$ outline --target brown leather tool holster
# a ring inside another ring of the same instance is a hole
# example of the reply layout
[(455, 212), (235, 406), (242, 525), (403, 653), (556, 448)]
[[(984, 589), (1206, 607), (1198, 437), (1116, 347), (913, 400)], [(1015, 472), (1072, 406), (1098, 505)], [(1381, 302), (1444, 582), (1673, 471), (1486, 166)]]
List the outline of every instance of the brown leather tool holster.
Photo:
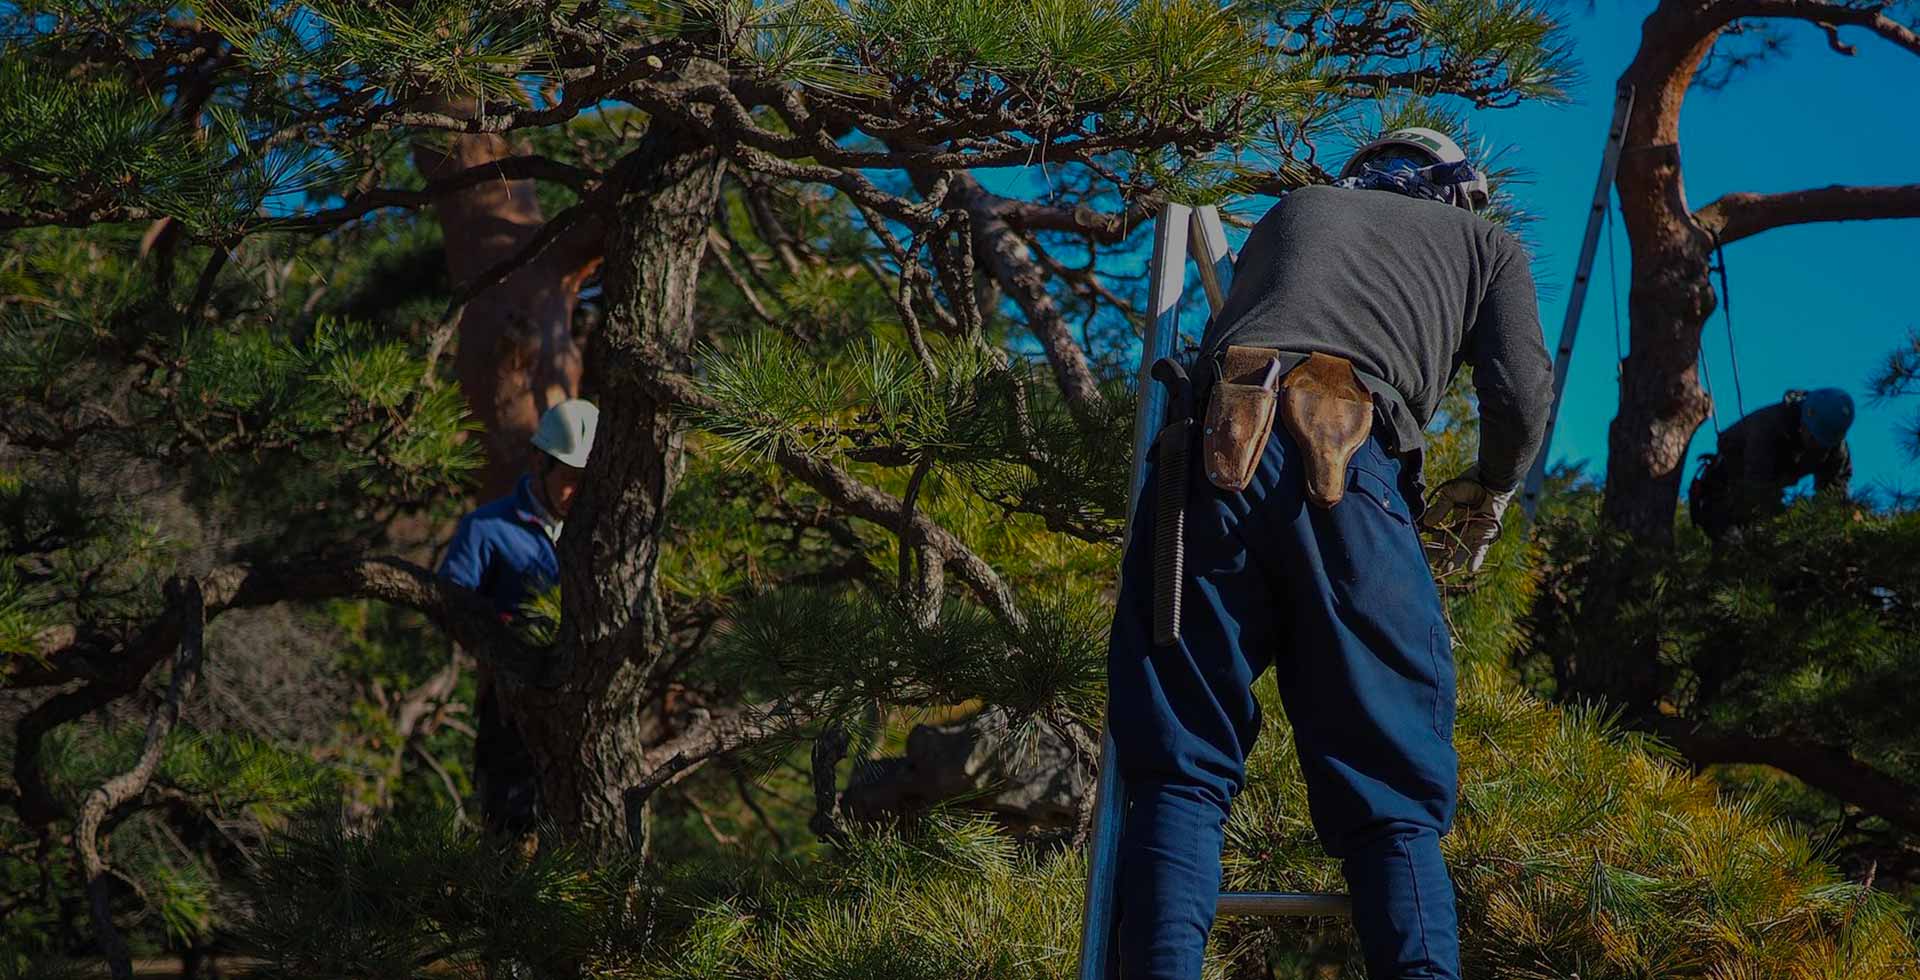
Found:
[(1305, 458), (1307, 499), (1323, 508), (1333, 507), (1344, 496), (1347, 465), (1370, 434), (1374, 409), (1372, 399), (1348, 359), (1321, 353), (1313, 354), (1280, 377), (1278, 367), (1279, 351), (1263, 348), (1228, 346), (1208, 397), (1204, 436), (1205, 461), (1209, 480), (1221, 489), (1240, 493), (1249, 483), (1268, 440), (1276, 412), (1281, 417)]
[(1203, 434), (1204, 465), (1209, 479), (1219, 489), (1237, 493), (1247, 488), (1271, 432), (1277, 398), (1278, 352), (1267, 348), (1228, 346), (1219, 359), (1208, 395)]
[(1374, 411), (1373, 399), (1361, 383), (1350, 360), (1317, 352), (1289, 372), (1283, 381), (1280, 414), (1305, 457), (1307, 499), (1325, 509), (1338, 503), (1345, 493), (1347, 468), (1354, 454), (1370, 435)]

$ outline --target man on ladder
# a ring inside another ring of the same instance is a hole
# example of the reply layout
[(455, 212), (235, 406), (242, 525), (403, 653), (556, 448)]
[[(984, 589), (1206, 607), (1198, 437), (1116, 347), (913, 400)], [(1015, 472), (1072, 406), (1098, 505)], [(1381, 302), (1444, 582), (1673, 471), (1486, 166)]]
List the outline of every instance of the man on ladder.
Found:
[[(1271, 665), (1295, 734), (1315, 827), (1329, 853), (1343, 859), (1356, 929), (1373, 980), (1460, 976), (1453, 890), (1438, 847), (1455, 810), (1454, 673), (1449, 635), (1415, 521), (1444, 530), (1435, 560), (1449, 569), (1477, 570), (1543, 436), (1553, 385), (1526, 254), (1508, 234), (1472, 212), (1487, 203), (1486, 183), (1450, 138), (1429, 129), (1402, 129), (1359, 149), (1337, 186), (1292, 191), (1255, 226), (1236, 264), (1229, 296), (1206, 332), (1191, 384), (1177, 362), (1160, 361), (1154, 374), (1171, 388), (1169, 419), (1148, 459), (1147, 487), (1130, 533), (1110, 650), (1110, 732), (1127, 799), (1119, 854), (1117, 967), (1124, 980), (1198, 978), (1219, 892), (1223, 827), (1261, 721), (1251, 685)], [(1422, 508), (1422, 432), (1460, 364), (1472, 363), (1483, 423), (1479, 462)]]

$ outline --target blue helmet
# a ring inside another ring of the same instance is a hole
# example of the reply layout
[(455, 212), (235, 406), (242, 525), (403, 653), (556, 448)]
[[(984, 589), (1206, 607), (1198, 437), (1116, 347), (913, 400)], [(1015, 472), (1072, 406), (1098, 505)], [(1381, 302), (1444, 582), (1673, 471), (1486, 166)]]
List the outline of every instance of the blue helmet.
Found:
[(1804, 428), (1815, 443), (1825, 449), (1833, 449), (1843, 441), (1854, 415), (1853, 399), (1843, 390), (1836, 388), (1823, 388), (1807, 392), (1801, 402), (1801, 418)]

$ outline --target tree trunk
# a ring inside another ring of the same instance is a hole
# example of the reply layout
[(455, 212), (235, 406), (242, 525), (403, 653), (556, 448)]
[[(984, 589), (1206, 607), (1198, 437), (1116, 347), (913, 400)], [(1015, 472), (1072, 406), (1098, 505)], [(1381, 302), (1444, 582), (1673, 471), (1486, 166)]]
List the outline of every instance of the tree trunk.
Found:
[(1688, 446), (1712, 405), (1697, 376), (1701, 329), (1717, 304), (1708, 273), (1712, 239), (1695, 220), (1685, 200), (1678, 148), (1678, 124), (1682, 103), (1694, 74), (1720, 32), (1699, 22), (1704, 4), (1667, 1), (1644, 21), (1641, 48), (1621, 79), (1636, 91), (1616, 180), (1631, 255), (1630, 350), (1622, 369), (1619, 410), (1611, 425), (1603, 514), (1608, 523), (1646, 544), (1669, 545)]
[[(459, 319), (455, 367), (472, 416), (482, 424), (487, 460), (480, 491), (482, 500), (504, 496), (527, 467), (529, 442), (540, 414), (553, 404), (577, 395), (582, 369), (581, 353), (571, 331), (580, 288), (600, 264), (604, 226), (591, 217), (572, 227), (535, 259), (472, 299)], [(546, 220), (534, 197), (534, 180), (489, 180), (435, 195), (435, 213), (442, 227), (449, 275), (455, 290), (519, 253), (540, 232)], [(505, 138), (490, 134), (462, 134), (444, 149), (422, 143), (414, 147), (415, 162), (428, 179), (448, 176), (513, 155), (514, 149)]]
[(602, 409), (594, 452), (560, 545), (564, 658), (560, 686), (552, 691), (509, 686), (504, 697), (541, 771), (544, 810), (567, 832), (598, 852), (634, 845), (621, 796), (651, 768), (646, 748), (660, 740), (661, 712), (647, 701), (666, 645), (666, 631), (655, 581), (664, 511), (683, 469), (682, 440), (666, 405), (649, 396), (640, 380), (646, 367), (662, 356), (684, 369), (694, 330), (692, 317), (697, 277), (719, 192), (720, 156), (698, 133), (657, 118), (637, 149), (621, 165), (622, 189), (607, 242), (607, 320), (590, 339), (584, 390)]

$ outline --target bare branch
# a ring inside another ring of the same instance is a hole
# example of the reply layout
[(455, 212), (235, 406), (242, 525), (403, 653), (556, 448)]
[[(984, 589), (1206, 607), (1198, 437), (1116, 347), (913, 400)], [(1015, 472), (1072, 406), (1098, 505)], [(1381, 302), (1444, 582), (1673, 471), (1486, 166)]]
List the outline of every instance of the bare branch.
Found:
[(184, 610), (178, 654), (166, 694), (149, 719), (142, 749), (133, 767), (92, 790), (83, 802), (73, 835), (99, 945), (108, 962), (114, 980), (133, 980), (131, 953), (112, 920), (111, 895), (112, 882), (99, 834), (102, 825), (114, 812), (141, 794), (159, 766), (168, 735), (180, 717), (182, 703), (196, 685), (202, 661), (206, 605), (198, 582), (188, 577), (171, 583), (172, 604)]
[(1696, 765), (1727, 764), (1754, 764), (1774, 767), (1846, 803), (1857, 806), (1911, 832), (1920, 830), (1920, 799), (1914, 787), (1861, 761), (1843, 748), (1802, 741), (1790, 737), (1737, 735), (1693, 730), (1685, 723), (1676, 721), (1663, 726), (1657, 733)]
[(709, 242), (707, 252), (721, 268), (728, 280), (743, 297), (757, 318), (769, 325), (779, 326), (752, 286), (734, 265), (729, 255), (730, 247), (727, 239), (714, 229), (710, 228), (708, 234)]
[[(623, 797), (629, 813), (636, 813), (654, 792), (689, 776), (706, 762), (758, 740), (787, 730), (808, 720), (807, 713), (795, 705), (784, 702), (767, 702), (733, 709), (712, 715), (686, 732), (648, 752), (648, 774), (638, 783), (626, 790)], [(641, 834), (631, 839), (641, 840)]]
[(1837, 25), (1824, 21), (1817, 24), (1826, 34), (1830, 48), (1841, 55), (1851, 57), (1857, 53), (1856, 46), (1841, 41)]
[(1000, 203), (1006, 200), (990, 193), (970, 173), (953, 174), (954, 192), (971, 215), (973, 232), (984, 246), (985, 259), (997, 282), (1020, 306), (1027, 319), (1029, 329), (1040, 342), (1066, 401), (1079, 410), (1100, 402), (1099, 385), (1089, 366), (1085, 352), (1073, 338), (1056, 298), (1046, 289), (1047, 272), (1035, 261), (1031, 251), (1002, 216)]
[[(888, 528), (901, 528), (904, 505), (900, 499), (855, 479), (839, 467), (784, 446), (775, 452), (775, 461), (846, 512)], [(954, 534), (920, 513), (911, 516), (912, 533), (942, 559), (983, 605), (1004, 622), (1017, 626), (1025, 625), (1025, 617), (1014, 602), (1012, 591), (989, 565)]]
[(423, 569), (392, 557), (324, 562), (222, 567), (198, 580), (199, 605), (172, 601), (163, 615), (126, 642), (114, 642), (109, 634), (91, 628), (74, 632), (75, 645), (47, 653), (40, 663), (5, 678), (8, 688), (32, 688), (87, 681), (83, 686), (53, 696), (16, 721), (13, 767), (17, 797), (13, 806), (28, 826), (42, 827), (65, 814), (40, 771), (40, 744), (46, 734), (137, 690), (150, 671), (181, 643), (188, 630), (230, 609), (335, 598), (373, 599), (419, 611), (471, 654), (534, 683), (544, 682), (551, 663), (503, 624), (489, 603), (478, 595), (434, 577)]
[(1102, 244), (1117, 244), (1150, 220), (1158, 206), (1158, 201), (1146, 199), (1138, 200), (1121, 213), (1104, 212), (1083, 204), (1070, 208), (1046, 205), (1018, 199), (998, 198), (995, 203), (997, 213), (1008, 223), (1023, 231), (1055, 231), (1084, 235), (1091, 241)]
[(1724, 245), (1781, 226), (1819, 222), (1920, 217), (1920, 184), (1892, 186), (1860, 187), (1840, 185), (1776, 194), (1730, 193), (1697, 210), (1692, 217)]
[[(542, 660), (500, 622), (491, 605), (478, 595), (440, 580), (424, 569), (395, 558), (376, 557), (327, 562), (225, 566), (200, 579), (208, 620), (232, 609), (260, 607), (286, 601), (314, 601), (338, 598), (372, 599), (420, 611), (466, 649), (510, 669), (537, 670)], [(6, 687), (16, 689), (61, 685), (82, 679), (96, 685), (125, 686), (111, 697), (128, 693), (179, 641), (187, 611), (170, 606), (168, 612), (123, 643), (93, 629), (48, 634), (72, 639), (71, 646), (43, 651), (42, 664), (21, 669), (6, 678)]]
[(1714, 27), (1746, 18), (1777, 18), (1809, 21), (1825, 30), (1836, 50), (1841, 49), (1836, 28), (1847, 26), (1864, 28), (1913, 54), (1920, 54), (1920, 37), (1912, 28), (1885, 14), (1887, 4), (1879, 3), (1858, 6), (1814, 0), (1732, 0), (1707, 5), (1707, 16)]

